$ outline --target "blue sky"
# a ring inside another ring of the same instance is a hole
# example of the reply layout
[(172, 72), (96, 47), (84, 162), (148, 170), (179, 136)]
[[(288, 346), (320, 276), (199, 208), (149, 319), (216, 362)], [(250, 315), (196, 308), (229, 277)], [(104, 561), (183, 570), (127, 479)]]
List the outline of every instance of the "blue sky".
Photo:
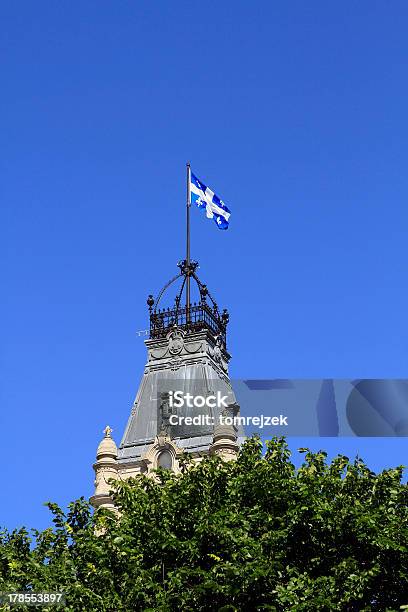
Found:
[[(135, 331), (147, 329), (146, 295), (156, 292), (176, 271), (176, 262), (184, 256), (185, 161), (191, 160), (193, 171), (220, 195), (232, 212), (230, 230), (221, 232), (197, 210), (192, 210), (192, 256), (200, 262), (200, 274), (222, 305), (230, 309), (231, 374), (234, 378), (299, 377), (407, 377), (408, 326), (407, 253), (408, 212), (407, 33), (407, 2), (361, 1), (357, 3), (293, 2), (98, 1), (33, 3), (2, 1), (0, 11), (2, 82), (1, 111), (1, 243), (3, 299), (1, 306), (1, 447), (3, 458), (1, 525), (47, 526), (49, 513), (40, 504), (49, 498), (64, 505), (76, 496), (92, 494), (92, 464), (103, 427), (109, 423), (120, 440), (145, 362), (145, 346)], [(312, 446), (353, 455), (358, 451), (374, 469), (407, 462), (407, 442), (402, 439), (361, 439), (313, 440)], [(294, 448), (306, 445), (301, 439), (290, 442)]]

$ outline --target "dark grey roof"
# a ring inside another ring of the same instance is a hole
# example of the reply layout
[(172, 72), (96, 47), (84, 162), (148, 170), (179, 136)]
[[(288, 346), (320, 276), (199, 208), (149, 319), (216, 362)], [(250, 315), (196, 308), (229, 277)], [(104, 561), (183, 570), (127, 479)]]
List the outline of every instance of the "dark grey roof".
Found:
[[(179, 447), (191, 452), (206, 452), (211, 444), (214, 428), (212, 424), (171, 426), (168, 421), (169, 412), (175, 413), (175, 409), (169, 408), (165, 400), (167, 392), (177, 390), (207, 397), (218, 392), (227, 397), (226, 404), (235, 404), (236, 400), (228, 375), (228, 364), (229, 356), (221, 343), (217, 343), (205, 330), (188, 334), (174, 327), (165, 338), (147, 340), (148, 360), (132, 410), (118, 452), (118, 459), (120, 463), (136, 461), (142, 458), (159, 433), (165, 430)], [(206, 415), (218, 421), (219, 409), (206, 408), (178, 408), (176, 413), (179, 417)], [(239, 437), (244, 434), (240, 430)]]

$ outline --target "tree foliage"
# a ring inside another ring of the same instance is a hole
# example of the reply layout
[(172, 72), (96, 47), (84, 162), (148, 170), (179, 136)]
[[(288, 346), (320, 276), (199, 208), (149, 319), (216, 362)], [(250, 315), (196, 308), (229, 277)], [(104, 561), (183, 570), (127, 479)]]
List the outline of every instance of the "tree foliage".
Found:
[(183, 473), (178, 475), (159, 469), (156, 480), (144, 476), (114, 485), (114, 500), (120, 511), (119, 517), (104, 509), (93, 514), (84, 498), (73, 502), (65, 514), (56, 504), (48, 503), (53, 516), (53, 527), (30, 534), (24, 529), (0, 533), (0, 591), (62, 591), (66, 593), (68, 610), (101, 611), (209, 611), (260, 610), (331, 611), (397, 610), (408, 601), (408, 486), (402, 483), (402, 467), (375, 474), (358, 458), (353, 462), (341, 455), (328, 464), (325, 452), (313, 453), (304, 448), (304, 464), (297, 470), (290, 460), (290, 452), (284, 439), (276, 438), (268, 442), (265, 455), (259, 438), (251, 438), (244, 444), (237, 461), (227, 462), (209, 456), (193, 466), (185, 458)]

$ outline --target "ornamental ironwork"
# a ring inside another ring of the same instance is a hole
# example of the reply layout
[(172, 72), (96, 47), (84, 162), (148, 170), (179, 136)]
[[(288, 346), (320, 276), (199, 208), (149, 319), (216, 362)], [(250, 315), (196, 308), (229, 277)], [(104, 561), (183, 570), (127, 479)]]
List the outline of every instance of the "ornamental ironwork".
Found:
[[(206, 330), (210, 333), (214, 341), (221, 342), (226, 348), (226, 330), (229, 319), (229, 314), (225, 308), (220, 314), (217, 304), (210, 294), (206, 285), (201, 282), (196, 273), (198, 263), (191, 261), (188, 266), (185, 260), (178, 264), (180, 272), (165, 285), (156, 298), (150, 295), (147, 300), (150, 316), (150, 339), (165, 338), (171, 329), (180, 328), (187, 333), (191, 333)], [(158, 308), (161, 298), (170, 285), (183, 276), (181, 288), (175, 299), (175, 305), (171, 308)], [(188, 277), (195, 280), (199, 290), (200, 296), (199, 302), (181, 305), (182, 296), (185, 289), (186, 283)]]

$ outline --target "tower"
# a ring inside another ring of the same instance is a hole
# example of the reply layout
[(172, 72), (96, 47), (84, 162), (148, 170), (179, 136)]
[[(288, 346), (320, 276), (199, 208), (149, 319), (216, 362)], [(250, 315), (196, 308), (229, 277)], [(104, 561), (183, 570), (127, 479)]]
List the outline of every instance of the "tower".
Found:
[[(229, 316), (227, 310), (220, 311), (206, 285), (202, 283), (197, 274), (198, 263), (184, 260), (178, 264), (179, 273), (164, 286), (156, 299), (150, 294), (147, 301), (150, 323), (149, 337), (145, 342), (147, 349), (147, 362), (123, 437), (118, 450), (113, 440), (109, 426), (105, 430), (105, 436), (98, 448), (95, 469), (95, 493), (91, 499), (93, 506), (110, 506), (108, 478), (129, 478), (141, 473), (148, 474), (159, 467), (179, 471), (179, 457), (186, 451), (198, 462), (204, 455), (215, 454), (227, 460), (236, 458), (243, 435), (242, 428), (235, 426), (239, 410), (229, 377), (228, 368), (230, 357), (227, 348), (227, 327)], [(181, 303), (188, 279), (195, 284), (198, 301)], [(177, 282), (180, 286), (171, 307), (161, 308), (163, 302)], [(176, 403), (176, 390), (180, 394)]]
[[(187, 452), (198, 462), (206, 454), (215, 454), (228, 461), (236, 457), (244, 431), (236, 425), (239, 409), (228, 375), (227, 326), (230, 316), (225, 308), (221, 314), (216, 302), (197, 274), (198, 264), (190, 259), (190, 212), (192, 197), (198, 207), (206, 210), (207, 217), (215, 219), (220, 229), (227, 229), (230, 211), (218, 197), (192, 174), (189, 163), (187, 169), (186, 232), (186, 259), (178, 263), (179, 271), (162, 289), (156, 299), (150, 294), (147, 303), (149, 309), (150, 329), (149, 339), (145, 341), (147, 349), (147, 361), (142, 378), (119, 449), (113, 441), (109, 426), (104, 431), (105, 437), (99, 445), (95, 465), (95, 492), (91, 499), (93, 506), (113, 507), (109, 494), (109, 478), (128, 478), (141, 474), (148, 474), (160, 467), (178, 472), (180, 456)], [(180, 286), (170, 307), (163, 307), (164, 300), (177, 282)], [(197, 302), (191, 303), (191, 282), (195, 282)]]

